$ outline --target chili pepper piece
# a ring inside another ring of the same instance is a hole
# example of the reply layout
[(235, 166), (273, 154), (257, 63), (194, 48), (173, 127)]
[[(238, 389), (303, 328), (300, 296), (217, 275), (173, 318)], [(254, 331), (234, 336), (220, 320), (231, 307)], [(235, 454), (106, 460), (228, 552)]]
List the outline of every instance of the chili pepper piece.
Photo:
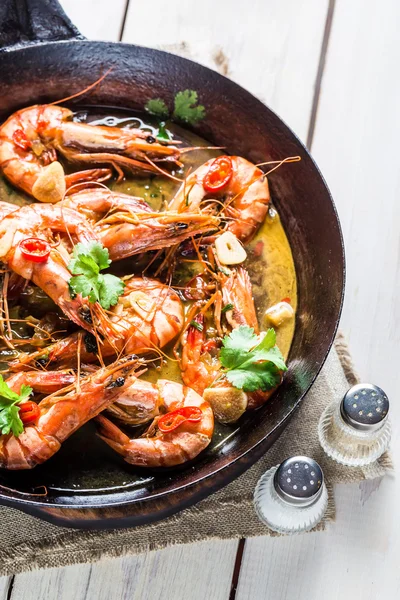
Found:
[(38, 262), (36, 263), (44, 262), (48, 259), (51, 249), (50, 245), (46, 241), (35, 237), (22, 240), (19, 245), (22, 254), (24, 258), (33, 262)]
[(206, 192), (214, 192), (222, 190), (229, 182), (232, 176), (233, 171), (232, 162), (229, 156), (219, 156), (211, 164), (209, 169), (203, 179), (203, 187)]
[(163, 433), (167, 433), (173, 431), (185, 422), (187, 421), (192, 422), (197, 422), (201, 420), (202, 416), (202, 411), (197, 407), (189, 407), (191, 406), (177, 409), (166, 414), (161, 417), (158, 422), (158, 427)]
[(35, 422), (39, 418), (40, 414), (40, 410), (37, 404), (33, 401), (26, 401), (26, 402), (19, 404), (19, 415), (24, 425), (26, 425)]

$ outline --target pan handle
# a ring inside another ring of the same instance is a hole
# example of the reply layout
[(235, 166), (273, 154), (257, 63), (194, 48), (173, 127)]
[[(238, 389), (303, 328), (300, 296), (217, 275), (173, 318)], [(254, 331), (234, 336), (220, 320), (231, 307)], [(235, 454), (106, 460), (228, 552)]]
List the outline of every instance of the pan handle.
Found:
[(8, 50), (13, 47), (37, 44), (43, 42), (73, 39), (85, 39), (68, 18), (57, 0), (0, 0), (0, 50)]

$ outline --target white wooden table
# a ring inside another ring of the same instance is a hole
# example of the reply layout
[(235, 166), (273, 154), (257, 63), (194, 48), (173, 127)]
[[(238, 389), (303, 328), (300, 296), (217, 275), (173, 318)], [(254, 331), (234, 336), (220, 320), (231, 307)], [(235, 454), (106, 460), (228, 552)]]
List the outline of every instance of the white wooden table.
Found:
[[(224, 73), (250, 90), (278, 113), (310, 147), (327, 180), (339, 210), (346, 243), (348, 272), (346, 300), (342, 324), (361, 376), (382, 386), (392, 399), (392, 420), (400, 423), (400, 408), (396, 405), (400, 368), (400, 321), (398, 307), (400, 295), (400, 176), (396, 150), (400, 133), (400, 38), (398, 30), (400, 7), (399, 0), (215, 0), (154, 0), (145, 3), (125, 0), (61, 0), (65, 10), (84, 35), (92, 39), (118, 40), (162, 48), (194, 59)], [(0, 579), (0, 600), (65, 599), (210, 600), (283, 600), (287, 599), (310, 600), (394, 600), (400, 598), (400, 527), (399, 510), (400, 484), (394, 477), (358, 486), (336, 487), (337, 520), (327, 532), (290, 538), (246, 540), (240, 567), (233, 578), (238, 541), (212, 542), (179, 547), (123, 559), (105, 560), (99, 563), (31, 573)], [(400, 442), (396, 427), (392, 454), (398, 453)]]

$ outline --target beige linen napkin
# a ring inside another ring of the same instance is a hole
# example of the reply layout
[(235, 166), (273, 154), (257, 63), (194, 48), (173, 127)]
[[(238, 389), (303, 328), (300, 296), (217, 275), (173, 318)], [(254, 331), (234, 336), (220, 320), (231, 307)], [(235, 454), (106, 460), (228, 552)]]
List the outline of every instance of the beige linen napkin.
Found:
[[(319, 445), (317, 434), (317, 426), (320, 415), (324, 408), (331, 400), (340, 398), (357, 380), (346, 345), (341, 335), (339, 335), (320, 375), (292, 420), (274, 446), (248, 471), (223, 489), (192, 507), (163, 521), (130, 529), (122, 529), (99, 532), (61, 528), (7, 507), (0, 507), (0, 575), (8, 575), (39, 568), (59, 567), (76, 563), (92, 562), (106, 556), (113, 557), (129, 554), (135, 554), (172, 545), (215, 539), (226, 539), (267, 535), (274, 535), (258, 519), (253, 508), (252, 497), (256, 482), (266, 470), (291, 455), (309, 455), (318, 461), (323, 469), (330, 490), (335, 483), (350, 483), (381, 476), (392, 467), (390, 457), (386, 454), (371, 466), (364, 469), (343, 467), (326, 457)], [(323, 529), (327, 521), (334, 518), (334, 501), (331, 493), (328, 509), (324, 519), (318, 528)]]

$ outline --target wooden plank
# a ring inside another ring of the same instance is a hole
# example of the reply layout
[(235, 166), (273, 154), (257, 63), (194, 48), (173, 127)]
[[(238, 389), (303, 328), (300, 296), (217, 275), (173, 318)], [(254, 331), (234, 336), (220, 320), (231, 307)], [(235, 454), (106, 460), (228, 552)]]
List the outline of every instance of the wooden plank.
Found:
[[(347, 290), (342, 325), (361, 376), (382, 386), (394, 401), (398, 393), (400, 378), (398, 366), (400, 333), (398, 302), (400, 287), (399, 234), (400, 229), (399, 182), (396, 152), (400, 130), (398, 107), (400, 102), (400, 83), (397, 76), (400, 42), (397, 25), (400, 18), (400, 4), (394, 0), (386, 0), (384, 10), (372, 0), (337, 0), (322, 87), (312, 151), (330, 186), (340, 214), (347, 250)], [(360, 486), (340, 487), (335, 492), (338, 510), (337, 519), (328, 534), (315, 534), (292, 538), (248, 540), (238, 586), (237, 600), (280, 599), (334, 600), (349, 598), (368, 600), (384, 598), (391, 600), (400, 597), (400, 576), (398, 565), (400, 530), (397, 503), (400, 491), (400, 482), (388, 476), (381, 482), (366, 482)], [(400, 418), (400, 408), (393, 400), (391, 409), (394, 422)], [(400, 442), (397, 430), (393, 442), (393, 455), (398, 455)]]
[(7, 577), (0, 577), (0, 600), (9, 600), (9, 590), (13, 583), (13, 578), (14, 577), (11, 576)]
[(36, 600), (86, 600), (104, 598), (129, 598), (129, 600), (164, 600), (170, 598), (177, 600), (203, 600), (207, 589), (207, 597), (217, 600), (226, 600), (229, 594), (237, 542), (226, 541), (181, 546), (137, 556), (102, 561), (93, 565), (82, 565), (23, 574), (16, 577), (10, 600), (32, 600), (32, 589)]
[(287, 122), (302, 139), (306, 139), (319, 56), (328, 4), (328, 0), (286, 0), (280, 3), (273, 0), (254, 0), (250, 3), (227, 0), (205, 0), (201, 3), (177, 0), (153, 0), (153, 2), (132, 2), (129, 8), (123, 37), (123, 41), (163, 49), (193, 59), (225, 74), (242, 85), (265, 102)]
[(71, 20), (78, 28), (83, 35), (92, 40), (97, 40), (118, 41), (119, 39), (127, 0), (96, 0), (60, 0), (61, 5)]
[(359, 486), (338, 486), (339, 498), (336, 524), (327, 532), (273, 539), (259, 538), (247, 541), (236, 600), (283, 600), (291, 598), (298, 600), (337, 600), (341, 599), (364, 600), (378, 600), (382, 598), (393, 600), (398, 597), (398, 555), (400, 548), (398, 533), (393, 535), (393, 544), (389, 553), (389, 539), (391, 535), (391, 519), (385, 517), (385, 512), (396, 514), (396, 497), (389, 498), (383, 509), (381, 497), (392, 489), (391, 483), (387, 477), (382, 483), (380, 491), (373, 494), (361, 510)]

